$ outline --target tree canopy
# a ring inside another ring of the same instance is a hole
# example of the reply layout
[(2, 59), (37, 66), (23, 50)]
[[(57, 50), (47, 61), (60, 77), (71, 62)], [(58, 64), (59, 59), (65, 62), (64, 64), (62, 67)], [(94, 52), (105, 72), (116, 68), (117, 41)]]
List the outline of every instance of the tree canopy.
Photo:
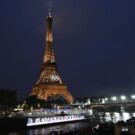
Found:
[(6, 110), (4, 109), (8, 109), (16, 106), (17, 104), (17, 95), (16, 91), (7, 89), (0, 89), (0, 108)]

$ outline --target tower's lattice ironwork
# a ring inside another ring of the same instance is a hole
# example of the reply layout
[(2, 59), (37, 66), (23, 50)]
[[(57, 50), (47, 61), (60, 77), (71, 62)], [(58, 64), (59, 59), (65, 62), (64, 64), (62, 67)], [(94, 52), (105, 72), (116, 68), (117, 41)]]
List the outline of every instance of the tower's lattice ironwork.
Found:
[(49, 14), (47, 18), (47, 25), (46, 40), (45, 55), (44, 53), (43, 63), (41, 67), (41, 71), (38, 79), (35, 85), (32, 89), (32, 93), (29, 95), (36, 95), (38, 99), (42, 99), (47, 100), (49, 96), (50, 97), (56, 97), (54, 96), (59, 95), (63, 97), (66, 101), (70, 103), (74, 101), (74, 99), (67, 89), (67, 86), (64, 84), (63, 83), (61, 78), (58, 73), (57, 66), (55, 60), (55, 58), (53, 46), (53, 41), (52, 24), (52, 17), (49, 11)]

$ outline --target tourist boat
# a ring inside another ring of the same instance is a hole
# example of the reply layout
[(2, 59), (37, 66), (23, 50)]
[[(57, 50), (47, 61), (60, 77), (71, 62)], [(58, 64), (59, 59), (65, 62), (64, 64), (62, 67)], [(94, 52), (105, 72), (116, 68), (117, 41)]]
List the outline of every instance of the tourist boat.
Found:
[(27, 125), (27, 127), (37, 126), (44, 125), (56, 124), (65, 123), (77, 121), (81, 121), (87, 119), (82, 115), (64, 115), (62, 116), (54, 116), (48, 117), (34, 118), (28, 118)]
[(0, 118), (0, 132), (7, 132), (12, 131), (23, 130), (25, 129), (34, 127), (39, 126), (51, 125), (65, 123), (73, 122), (77, 121), (81, 121), (87, 119), (82, 115), (58, 115), (60, 116), (55, 116), (39, 117), (12, 117)]

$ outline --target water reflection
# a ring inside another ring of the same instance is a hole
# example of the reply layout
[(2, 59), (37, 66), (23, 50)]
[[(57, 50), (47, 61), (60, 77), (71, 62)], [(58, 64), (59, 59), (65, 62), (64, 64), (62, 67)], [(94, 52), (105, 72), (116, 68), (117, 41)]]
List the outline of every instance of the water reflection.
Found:
[(135, 117), (135, 113), (122, 112), (122, 113), (115, 112), (113, 113), (108, 112), (100, 114), (100, 122), (104, 122), (113, 121), (115, 123), (119, 121), (123, 121), (121, 120), (125, 121), (131, 118), (131, 117)]
[(64, 133), (69, 131), (70, 130), (75, 130), (75, 127), (77, 129), (85, 127), (88, 127), (88, 124), (87, 123), (79, 122), (77, 123), (73, 123), (60, 125), (48, 127), (37, 129), (32, 129), (27, 131), (27, 135), (48, 135), (51, 131), (55, 131), (59, 132), (62, 131)]
[[(60, 132), (60, 131), (64, 132), (68, 132), (70, 130), (80, 129), (84, 127), (94, 126), (93, 125), (92, 126), (93, 122), (92, 123), (88, 122), (75, 122), (77, 123), (72, 123), (59, 125), (47, 127), (42, 128), (32, 129), (24, 131), (13, 133), (7, 134), (10, 135), (48, 135), (51, 131), (55, 131)], [(114, 123), (118, 121), (123, 120), (125, 121), (132, 117), (135, 117), (135, 113), (129, 113), (125, 112), (121, 113), (115, 112), (113, 113), (108, 112), (104, 113), (100, 113), (100, 118), (99, 116), (100, 122), (104, 122), (113, 121)]]
[(32, 129), (24, 131), (12, 133), (7, 134), (10, 135), (48, 135), (51, 131), (55, 131), (60, 132), (61, 130), (64, 134), (65, 133), (71, 130), (79, 129), (85, 127), (89, 127), (90, 125), (90, 123), (88, 122), (75, 122), (77, 123), (72, 123), (59, 125), (47, 127), (35, 129)]

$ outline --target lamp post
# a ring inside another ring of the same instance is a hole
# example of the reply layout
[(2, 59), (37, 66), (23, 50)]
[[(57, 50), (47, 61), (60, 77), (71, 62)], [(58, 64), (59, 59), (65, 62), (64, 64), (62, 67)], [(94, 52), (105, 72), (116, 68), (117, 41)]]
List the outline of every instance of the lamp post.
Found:
[(134, 103), (135, 99), (135, 95), (131, 95), (131, 101), (133, 101)]
[(117, 97), (113, 96), (111, 99), (115, 102), (117, 102)]
[(122, 101), (125, 101), (126, 100), (126, 96), (122, 95), (121, 98)]
[(134, 99), (135, 99), (135, 95), (131, 95), (131, 98)]
[(106, 103), (107, 101), (108, 103), (108, 98), (107, 97), (104, 99)]

